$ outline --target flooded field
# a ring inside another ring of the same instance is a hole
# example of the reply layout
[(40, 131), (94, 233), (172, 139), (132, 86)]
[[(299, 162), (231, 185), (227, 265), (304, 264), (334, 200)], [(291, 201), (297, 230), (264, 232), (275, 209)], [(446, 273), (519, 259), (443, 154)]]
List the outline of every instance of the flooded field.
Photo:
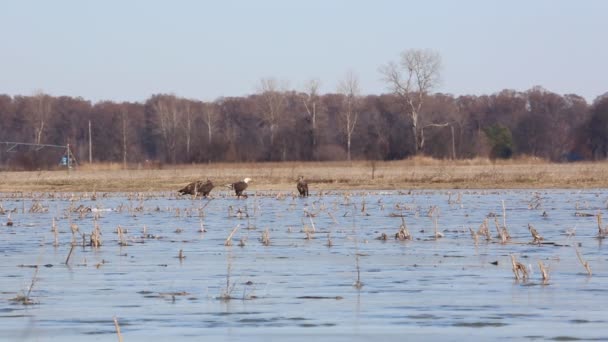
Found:
[[(60, 340), (65, 341), (118, 340), (114, 317), (124, 341), (173, 340), (284, 340), (307, 341), (313, 337), (331, 341), (422, 339), (460, 340), (471, 336), (487, 339), (549, 340), (608, 339), (608, 256), (598, 228), (598, 214), (607, 211), (608, 190), (481, 190), (423, 191), (403, 192), (315, 192), (308, 198), (298, 198), (284, 192), (250, 192), (248, 199), (237, 199), (224, 192), (213, 192), (214, 199), (195, 199), (168, 193), (0, 193), (0, 257), (0, 340), (25, 341)], [(516, 280), (511, 257), (518, 262), (520, 280)], [(548, 279), (543, 279), (539, 261), (548, 269)], [(540, 234), (534, 243), (529, 224)]]

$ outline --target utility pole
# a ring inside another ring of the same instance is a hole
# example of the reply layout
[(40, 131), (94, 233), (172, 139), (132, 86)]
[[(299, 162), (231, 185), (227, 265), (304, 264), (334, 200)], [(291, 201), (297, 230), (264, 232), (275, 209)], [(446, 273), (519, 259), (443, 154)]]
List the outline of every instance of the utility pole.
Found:
[(91, 126), (91, 122), (89, 119), (88, 123), (88, 127), (89, 141), (89, 164), (92, 164), (92, 141)]

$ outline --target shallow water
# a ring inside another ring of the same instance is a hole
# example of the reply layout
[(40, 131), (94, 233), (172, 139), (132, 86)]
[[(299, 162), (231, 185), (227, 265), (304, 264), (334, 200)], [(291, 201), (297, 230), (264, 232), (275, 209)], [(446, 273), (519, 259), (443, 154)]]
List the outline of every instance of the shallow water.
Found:
[[(0, 340), (33, 341), (60, 339), (64, 341), (117, 340), (113, 317), (117, 317), (124, 341), (165, 340), (302, 340), (313, 338), (336, 341), (383, 339), (457, 340), (472, 336), (488, 339), (531, 339), (535, 340), (608, 339), (608, 311), (605, 298), (608, 293), (608, 265), (605, 247), (597, 237), (597, 213), (607, 211), (608, 190), (541, 190), (366, 192), (313, 194), (310, 198), (300, 199), (278, 193), (261, 193), (241, 201), (220, 192), (214, 200), (183, 198), (167, 193), (139, 194), (98, 194), (94, 201), (89, 194), (0, 194), (0, 202), (15, 225), (6, 227), (7, 214), (0, 216), (0, 256)], [(72, 241), (70, 221), (88, 236), (97, 222), (102, 232), (102, 247), (81, 246), (81, 237), (65, 265)], [(494, 216), (502, 223), (503, 199), (511, 241), (502, 245), (495, 236)], [(511, 253), (532, 271), (528, 281), (516, 281), (511, 269)], [(494, 240), (489, 242), (481, 237), (476, 245), (468, 229), (477, 229), (486, 217)], [(399, 228), (403, 214), (414, 241), (397, 241), (392, 238)], [(527, 226), (532, 223), (548, 244), (533, 245)], [(27, 306), (10, 300), (27, 292), (35, 276), (29, 297), (34, 303)], [(442, 238), (434, 239), (434, 223), (427, 213), (434, 206)], [(589, 277), (575, 254), (575, 244), (594, 273)], [(550, 280), (543, 283), (537, 263), (541, 261), (550, 268)], [(128, 246), (120, 246), (116, 226), (125, 227)], [(97, 211), (81, 215), (69, 210), (82, 205)], [(227, 236), (238, 225), (231, 247), (224, 246)], [(271, 244), (265, 247), (259, 239), (267, 228)], [(51, 228), (54, 217), (59, 231), (57, 246)], [(42, 205), (44, 213), (28, 213), (35, 203)], [(359, 259), (361, 288), (354, 287)], [(390, 237), (387, 241), (376, 240), (383, 232)], [(316, 229), (307, 240), (305, 230), (312, 231)], [(177, 258), (181, 249), (185, 258)], [(333, 245), (328, 247), (328, 233)]]

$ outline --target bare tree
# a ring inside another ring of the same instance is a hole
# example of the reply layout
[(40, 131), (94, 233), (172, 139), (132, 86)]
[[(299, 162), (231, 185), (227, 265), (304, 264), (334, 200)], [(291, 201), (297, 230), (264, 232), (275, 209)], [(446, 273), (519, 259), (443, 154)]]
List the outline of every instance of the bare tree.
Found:
[(315, 154), (317, 146), (317, 123), (318, 109), (319, 97), (318, 90), (321, 82), (317, 79), (312, 79), (307, 81), (304, 87), (305, 91), (302, 97), (302, 100), (308, 117), (311, 123), (311, 130), (312, 146), (313, 154)]
[(122, 135), (122, 141), (123, 169), (127, 169), (127, 131), (128, 119), (128, 115), (127, 108), (126, 110), (124, 103), (123, 106), (120, 110), (121, 121)]
[(204, 117), (203, 119), (207, 127), (208, 131), (208, 146), (210, 146), (212, 142), (212, 133), (217, 121), (217, 112), (216, 104), (212, 103), (208, 103), (210, 104), (204, 104)]
[(34, 140), (36, 144), (41, 144), (44, 131), (52, 109), (52, 99), (49, 95), (45, 94), (41, 91), (37, 91), (32, 98), (31, 107), (32, 116), (31, 120), (33, 124), (35, 133)]
[[(399, 63), (392, 62), (380, 67), (380, 71), (390, 88), (396, 95), (400, 97), (410, 116), (412, 121), (412, 129), (415, 142), (415, 153), (418, 154), (424, 146), (424, 136), (422, 132), (424, 127), (420, 125), (419, 121), (421, 113), (421, 109), (425, 98), (432, 89), (437, 86), (440, 80), (441, 57), (438, 52), (431, 50), (410, 49), (403, 52)], [(446, 125), (444, 124), (429, 124), (432, 125)]]
[(262, 107), (261, 109), (264, 120), (269, 125), (270, 135), (270, 147), (274, 146), (275, 140), (275, 135), (279, 130), (279, 125), (287, 106), (287, 100), (285, 94), (286, 85), (273, 78), (263, 78), (260, 83), (259, 92), (262, 98)]
[(183, 100), (183, 114), (184, 118), (183, 125), (183, 129), (185, 134), (186, 154), (187, 161), (190, 162), (191, 152), (192, 128), (194, 117), (193, 111), (192, 109), (191, 102), (187, 100)]
[(153, 104), (153, 107), (158, 116), (159, 122), (159, 128), (162, 139), (166, 149), (167, 154), (173, 164), (176, 164), (176, 153), (179, 129), (179, 124), (181, 116), (179, 105), (179, 100), (173, 95), (158, 95)]
[(348, 161), (351, 161), (351, 144), (353, 132), (358, 120), (359, 110), (360, 91), (358, 77), (354, 72), (349, 71), (339, 83), (338, 88), (338, 92), (344, 96), (343, 105), (340, 114), (345, 123), (343, 127), (345, 131), (347, 143), (347, 157)]

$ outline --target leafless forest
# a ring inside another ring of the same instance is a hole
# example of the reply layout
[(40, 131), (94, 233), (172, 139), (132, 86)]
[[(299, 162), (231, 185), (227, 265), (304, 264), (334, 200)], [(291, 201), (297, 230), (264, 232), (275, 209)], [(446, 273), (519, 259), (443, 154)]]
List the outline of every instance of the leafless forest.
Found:
[[(396, 160), (419, 154), (440, 158), (464, 159), (477, 157), (506, 158), (523, 155), (538, 157), (553, 161), (597, 160), (607, 158), (608, 149), (608, 95), (600, 96), (591, 103), (576, 94), (560, 95), (538, 86), (524, 92), (505, 90), (489, 95), (475, 96), (458, 96), (431, 92), (437, 83), (439, 57), (428, 51), (404, 51), (399, 63), (388, 63), (378, 69), (387, 82), (387, 93), (380, 95), (361, 95), (356, 74), (351, 71), (341, 81), (327, 80), (338, 85), (335, 92), (319, 94), (320, 80), (314, 79), (298, 89), (289, 88), (286, 83), (272, 78), (262, 79), (253, 94), (241, 97), (225, 97), (209, 102), (179, 97), (171, 94), (154, 94), (143, 103), (96, 102), (67, 96), (55, 97), (40, 92), (30, 96), (0, 95), (0, 140), (4, 142), (23, 142), (39, 144), (70, 145), (78, 162), (113, 162), (127, 165), (226, 162), (357, 160)], [(0, 145), (0, 164), (3, 169), (26, 169), (51, 168), (57, 164), (64, 151), (45, 148), (20, 147), (10, 150)], [(408, 67), (413, 64), (423, 67), (419, 70)]]

